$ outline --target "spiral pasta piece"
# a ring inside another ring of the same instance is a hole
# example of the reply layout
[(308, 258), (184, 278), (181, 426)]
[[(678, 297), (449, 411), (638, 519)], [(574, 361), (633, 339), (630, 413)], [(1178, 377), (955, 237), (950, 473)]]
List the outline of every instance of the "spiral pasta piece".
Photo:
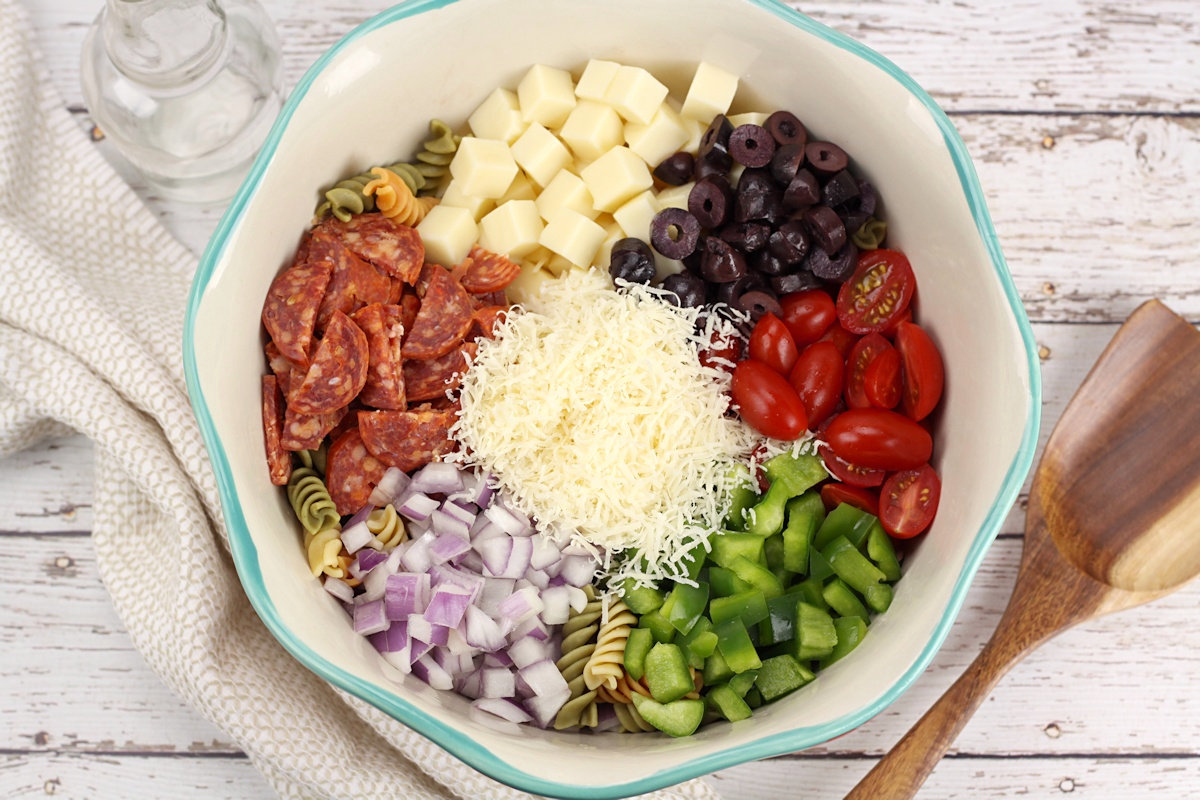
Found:
[(644, 720), (633, 704), (615, 704), (614, 709), (623, 733), (632, 733), (649, 732), (657, 729)]
[[(325, 201), (318, 206), (315, 213), (317, 218), (322, 218), (328, 214), (332, 214), (343, 222), (347, 221), (354, 215), (376, 210), (376, 199), (364, 192), (365, 186), (375, 178), (369, 170), (357, 175), (344, 179), (325, 192)], [(414, 193), (425, 187), (426, 181), (416, 166), (402, 161), (384, 167), (399, 176)]]
[(340, 516), (324, 482), (314, 468), (302, 466), (294, 469), (287, 485), (287, 493), (288, 499), (298, 519), (305, 530), (310, 534), (330, 528), (340, 530)]
[(326, 470), (327, 450), (327, 446), (326, 442), (322, 442), (320, 446), (314, 450), (309, 450), (297, 451), (295, 454), (298, 458), (302, 466), (314, 470), (323, 476)]
[[(597, 699), (601, 701), (616, 704), (632, 704), (632, 694), (640, 694), (646, 697), (652, 697), (644, 676), (640, 681), (635, 681), (624, 669), (615, 687), (601, 686), (597, 691)], [(685, 695), (684, 699), (699, 699), (699, 693), (703, 686), (703, 675), (694, 668), (689, 667), (695, 690)]]
[(434, 197), (417, 197), (408, 185), (397, 173), (383, 167), (375, 167), (370, 171), (377, 177), (364, 186), (364, 194), (375, 198), (376, 207), (385, 216), (405, 225), (416, 226), (439, 201)]
[(389, 503), (385, 507), (376, 509), (370, 512), (366, 520), (366, 525), (374, 538), (368, 545), (374, 549), (387, 552), (392, 550), (407, 538), (407, 532), (404, 524), (393, 505)]
[(861, 250), (871, 250), (879, 248), (886, 237), (887, 223), (883, 220), (872, 217), (865, 222), (851, 236), (852, 243)]
[(572, 727), (595, 727), (598, 723), (598, 711), (596, 707), (596, 691), (587, 687), (584, 680), (583, 671), (596, 647), (594, 639), (600, 627), (598, 621), (602, 613), (602, 602), (597, 599), (591, 585), (584, 588), (588, 601), (580, 612), (572, 611), (562, 629), (562, 655), (555, 664), (567, 682), (570, 693), (568, 700), (559, 711), (554, 723), (555, 729), (560, 730)]
[(306, 533), (304, 546), (310, 570), (314, 577), (325, 575), (344, 580), (354, 586), (359, 582), (349, 574), (349, 565), (354, 559), (344, 552), (343, 544), (340, 538), (340, 527), (327, 527), (312, 533)]
[(430, 138), (423, 142), (423, 150), (416, 155), (416, 168), (427, 181), (426, 191), (435, 190), (443, 182), (449, 171), (449, 165), (457, 151), (461, 137), (454, 135), (452, 129), (443, 121), (435, 119), (430, 121)]
[(597, 644), (583, 671), (585, 682), (589, 689), (598, 689), (602, 684), (611, 689), (616, 687), (619, 678), (624, 672), (623, 662), (625, 646), (632, 626), (637, 623), (637, 617), (623, 602), (619, 600), (609, 607), (609, 618), (601, 627), (597, 635)]

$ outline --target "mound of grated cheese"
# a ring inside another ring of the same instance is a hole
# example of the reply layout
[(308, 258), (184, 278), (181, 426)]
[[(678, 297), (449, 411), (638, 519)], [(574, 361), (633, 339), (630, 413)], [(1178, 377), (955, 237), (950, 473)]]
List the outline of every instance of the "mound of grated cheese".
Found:
[(698, 363), (697, 348), (711, 341), (713, 332), (732, 333), (731, 323), (709, 314), (697, 332), (698, 309), (676, 309), (656, 297), (655, 291), (634, 285), (616, 293), (602, 273), (575, 271), (545, 285), (540, 294), (510, 312), (492, 340), (483, 340), (461, 386), (461, 415), (453, 433), (463, 445), (458, 458), (491, 472), (517, 508), (535, 519), (539, 529), (561, 540), (569, 535), (603, 549), (611, 585), (628, 576), (642, 583), (686, 573), (686, 554), (720, 528), (732, 487), (731, 466), (746, 458), (761, 439), (737, 417), (727, 417), (729, 377), (727, 372)]

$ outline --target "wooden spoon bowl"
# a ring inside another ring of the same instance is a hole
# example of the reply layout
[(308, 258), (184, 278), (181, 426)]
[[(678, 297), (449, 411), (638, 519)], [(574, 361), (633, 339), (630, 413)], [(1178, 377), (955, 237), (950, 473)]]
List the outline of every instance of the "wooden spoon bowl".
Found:
[(1052, 433), (1034, 477), (1026, 519), (1025, 544), (1014, 592), (995, 632), (971, 666), (847, 796), (856, 800), (896, 800), (913, 797), (977, 708), (1007, 671), (1031, 650), (1063, 630), (1088, 619), (1145, 603), (1165, 595), (1200, 573), (1200, 332), (1156, 300), (1142, 304), (1119, 330), (1076, 393)]

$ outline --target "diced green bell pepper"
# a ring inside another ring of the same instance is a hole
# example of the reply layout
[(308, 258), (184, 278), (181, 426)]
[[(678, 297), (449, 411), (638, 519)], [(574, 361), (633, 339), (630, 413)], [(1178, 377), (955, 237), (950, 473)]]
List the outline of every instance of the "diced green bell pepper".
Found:
[(706, 698), (708, 705), (729, 721), (734, 722), (750, 717), (753, 713), (742, 697), (738, 694), (728, 685), (720, 685), (712, 689), (707, 693)]
[(729, 568), (731, 562), (738, 557), (744, 557), (752, 561), (759, 562), (763, 561), (764, 554), (763, 547), (763, 538), (749, 533), (735, 533), (723, 531), (711, 538), (710, 543), (712, 547), (709, 559), (720, 567)]
[(870, 530), (867, 540), (867, 555), (884, 574), (887, 581), (894, 582), (901, 578), (901, 569), (891, 539), (880, 525), (874, 525)]
[(748, 627), (756, 624), (768, 616), (768, 605), (765, 596), (761, 590), (751, 588), (746, 591), (723, 598), (714, 598), (709, 605), (709, 611), (714, 627), (730, 619), (740, 618), (744, 625)]
[(675, 642), (682, 648), (690, 666), (700, 670), (703, 666), (705, 659), (709, 657), (716, 648), (716, 635), (712, 632), (713, 624), (707, 617), (701, 616), (691, 630), (687, 634), (677, 638)]
[(812, 455), (804, 455), (794, 456), (790, 453), (783, 453), (773, 457), (764, 463), (764, 470), (771, 485), (784, 484), (789, 497), (795, 497), (828, 477), (829, 474), (820, 458)]
[(746, 693), (753, 686), (758, 674), (758, 670), (748, 670), (748, 671), (734, 675), (729, 680), (727, 684), (731, 689), (737, 693), (739, 697), (744, 697)]
[(644, 674), (644, 668), (646, 656), (654, 644), (652, 631), (645, 628), (632, 628), (626, 642), (623, 661), (625, 669), (634, 680), (640, 680)]
[(622, 598), (626, 604), (635, 614), (642, 615), (658, 609), (664, 601), (664, 596), (660, 591), (650, 586), (636, 586), (632, 578), (624, 581)]
[(829, 607), (841, 616), (856, 616), (866, 619), (869, 615), (866, 607), (850, 588), (840, 578), (835, 578), (823, 589), (823, 597)]
[(761, 694), (757, 687), (751, 687), (744, 696), (744, 700), (752, 710), (760, 707), (763, 703), (763, 699)]
[(655, 642), (666, 643), (672, 642), (676, 633), (675, 629), (659, 610), (655, 610), (642, 615), (639, 617), (638, 627), (648, 629), (652, 632)]
[(852, 588), (862, 594), (866, 594), (867, 588), (884, 580), (884, 573), (873, 564), (845, 537), (838, 536), (827, 545), (822, 552), (829, 562), (835, 573)]
[(728, 681), (733, 677), (734, 673), (718, 649), (711, 656), (706, 659), (703, 672), (704, 684), (708, 686), (716, 685)]
[(803, 581), (794, 585), (787, 590), (789, 594), (794, 593), (799, 595), (802, 600), (822, 610), (827, 610), (828, 606), (823, 596), (823, 581), (811, 577)]
[(874, 612), (881, 613), (887, 610), (890, 606), (893, 599), (893, 589), (891, 585), (886, 583), (880, 583), (868, 587), (865, 596), (866, 603)]
[(726, 521), (726, 528), (735, 531), (744, 531), (746, 522), (745, 512), (759, 501), (755, 482), (750, 473), (749, 469), (744, 465), (735, 465), (730, 472), (731, 481), (734, 485), (730, 495), (730, 507)]
[(635, 707), (644, 720), (661, 731), (673, 737), (681, 737), (691, 735), (699, 726), (704, 716), (705, 704), (703, 700), (678, 700), (666, 703), (661, 703), (634, 692), (633, 699)]
[(784, 566), (791, 572), (802, 576), (809, 572), (809, 551), (814, 535), (825, 518), (824, 505), (817, 491), (809, 491), (788, 501), (786, 508), (787, 521), (782, 533), (784, 549)]
[(723, 567), (711, 566), (708, 572), (708, 577), (710, 588), (710, 596), (714, 598), (719, 597), (727, 597), (752, 588), (748, 584), (739, 578), (731, 571)]
[(746, 628), (740, 619), (730, 619), (714, 627), (718, 637), (718, 650), (724, 658), (729, 667), (734, 673), (738, 673), (759, 668), (761, 663), (754, 645)]
[(768, 617), (760, 622), (758, 630), (760, 644), (766, 646), (782, 643), (794, 638), (796, 606), (803, 599), (797, 594), (784, 594), (779, 597), (771, 599), (767, 604), (768, 612)]
[(791, 655), (782, 655), (763, 660), (754, 684), (761, 694), (764, 703), (769, 703), (801, 687), (814, 679), (814, 674)]
[(733, 559), (727, 566), (740, 578), (750, 584), (752, 588), (760, 590), (768, 600), (783, 594), (783, 586), (775, 575), (768, 569), (757, 562), (741, 556)]
[(685, 567), (685, 573), (690, 580), (695, 580), (705, 565), (707, 558), (707, 551), (704, 543), (700, 542), (691, 549), (680, 564)]
[(834, 574), (832, 566), (821, 550), (814, 546), (810, 547), (810, 563), (809, 578), (822, 583)]
[(767, 491), (753, 508), (746, 515), (747, 522), (746, 527), (747, 532), (763, 538), (779, 533), (783, 528), (785, 517), (786, 503), (793, 495), (789, 492), (787, 484), (780, 482), (774, 482), (769, 487)]
[(875, 516), (847, 503), (841, 503), (829, 513), (815, 535), (813, 545), (819, 549), (823, 549), (838, 536), (843, 536), (858, 548), (862, 548), (873, 524), (878, 521)]
[(660, 703), (670, 703), (693, 691), (695, 687), (686, 659), (680, 647), (674, 644), (659, 643), (653, 646), (645, 658), (645, 680), (652, 697)]
[(764, 542), (764, 554), (767, 568), (779, 581), (781, 585), (786, 586), (791, 582), (791, 572), (784, 567), (784, 547), (782, 535), (777, 534), (768, 537)]
[(834, 620), (828, 613), (807, 603), (802, 602), (797, 605), (792, 655), (802, 662), (828, 656), (837, 644), (837, 632)]
[(820, 661), (821, 669), (829, 666), (842, 658), (858, 646), (867, 633), (867, 623), (864, 619), (857, 617), (838, 617), (834, 622), (837, 638), (837, 643), (829, 655)]
[(709, 588), (707, 584), (692, 586), (678, 582), (671, 590), (659, 611), (679, 633), (687, 634), (703, 614), (708, 604)]

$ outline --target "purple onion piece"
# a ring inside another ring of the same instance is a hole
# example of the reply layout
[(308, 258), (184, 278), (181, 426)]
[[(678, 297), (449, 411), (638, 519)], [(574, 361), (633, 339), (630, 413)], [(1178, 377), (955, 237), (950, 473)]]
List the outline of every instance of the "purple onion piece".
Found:
[(326, 592), (327, 592), (343, 602), (352, 603), (354, 598), (354, 589), (344, 581), (340, 579), (327, 576), (323, 582), (323, 586)]
[(388, 618), (392, 620), (405, 620), (411, 615), (423, 613), (429, 600), (430, 592), (430, 576), (426, 573), (399, 573), (387, 576), (384, 601)]
[(388, 629), (391, 623), (385, 612), (384, 603), (380, 600), (375, 600), (354, 606), (353, 626), (356, 633), (364, 636), (381, 632)]
[(470, 603), (471, 596), (468, 590), (444, 582), (433, 590), (432, 595), (423, 615), (426, 620), (433, 625), (439, 625), (449, 628), (456, 628), (462, 620)]
[(407, 488), (410, 482), (408, 475), (402, 470), (396, 467), (389, 467), (370, 495), (369, 502), (376, 507), (381, 507), (393, 502), (397, 496)]
[(428, 494), (448, 494), (463, 490), (464, 484), (462, 476), (459, 470), (454, 464), (445, 462), (431, 462), (423, 467), (413, 474), (409, 487), (410, 491)]
[(397, 500), (401, 504), (396, 508), (400, 515), (416, 522), (425, 521), (434, 510), (440, 505), (438, 501), (424, 494), (413, 491), (411, 487)]
[(453, 688), (453, 679), (447, 672), (434, 661), (431, 655), (427, 654), (412, 663), (412, 673), (435, 689), (444, 690), (449, 690)]
[(472, 707), (510, 722), (517, 723), (529, 723), (533, 718), (524, 710), (511, 700), (498, 698), (482, 698), (472, 702)]

